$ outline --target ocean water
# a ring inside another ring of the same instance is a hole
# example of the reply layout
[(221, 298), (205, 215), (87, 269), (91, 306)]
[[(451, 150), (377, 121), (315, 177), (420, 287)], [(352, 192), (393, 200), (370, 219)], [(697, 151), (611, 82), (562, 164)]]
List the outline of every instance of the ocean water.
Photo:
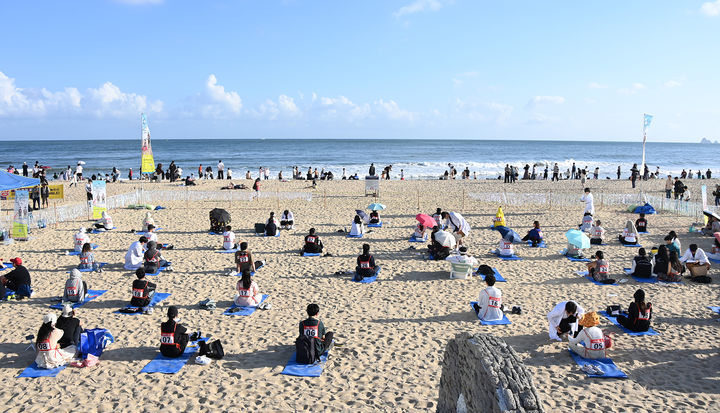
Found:
[[(238, 139), (230, 140), (208, 139), (170, 140), (152, 140), (155, 163), (161, 162), (166, 169), (172, 160), (183, 169), (183, 174), (197, 173), (198, 165), (211, 165), (214, 171), (220, 158), (231, 169), (235, 178), (242, 178), (249, 169), (255, 177), (260, 166), (268, 167), (273, 179), (281, 169), (285, 177), (291, 176), (293, 166), (298, 166), (303, 174), (311, 167), (333, 171), (338, 180), (344, 166), (348, 174), (366, 175), (369, 163), (374, 162), (379, 173), (384, 166), (392, 164), (392, 177), (396, 179), (403, 168), (406, 179), (432, 179), (440, 177), (451, 162), (460, 173), (466, 166), (481, 179), (498, 177), (506, 164), (516, 165), (521, 171), (524, 165), (537, 165), (537, 172), (541, 173), (546, 163), (551, 167), (556, 161), (563, 172), (574, 163), (580, 168), (587, 166), (590, 174), (598, 166), (602, 178), (609, 176), (615, 178), (617, 166), (621, 165), (622, 175), (626, 177), (632, 164), (641, 162), (642, 142), (595, 142), (472, 140), (330, 139), (321, 140), (305, 139)], [(0, 143), (0, 167), (7, 168), (10, 164), (19, 167), (26, 161), (31, 167), (36, 161), (54, 168), (49, 172), (60, 172), (69, 165), (73, 166), (80, 160), (85, 161), (85, 175), (111, 172), (113, 165), (119, 169), (123, 178), (131, 167), (137, 176), (140, 166), (140, 138), (133, 140), (4, 141)], [(711, 169), (716, 176), (720, 176), (719, 145), (692, 143), (666, 143), (648, 142), (646, 146), (646, 159), (652, 173), (659, 165), (661, 173), (677, 175), (684, 169), (694, 171)]]

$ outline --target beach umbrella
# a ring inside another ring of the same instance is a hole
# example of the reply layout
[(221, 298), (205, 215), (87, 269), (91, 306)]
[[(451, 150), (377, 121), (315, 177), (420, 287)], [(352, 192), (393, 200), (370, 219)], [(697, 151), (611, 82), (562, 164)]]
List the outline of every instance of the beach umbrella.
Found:
[(80, 165), (85, 165), (85, 162), (83, 161), (78, 161), (77, 164)]
[(369, 221), (369, 217), (363, 210), (357, 209), (355, 211), (358, 216), (365, 222), (367, 223)]
[(571, 229), (565, 233), (567, 239), (569, 243), (577, 247), (578, 248), (583, 249), (590, 248), (590, 240), (587, 235), (583, 232), (579, 230), (575, 229)]
[(431, 228), (438, 225), (434, 218), (426, 214), (422, 214), (417, 214), (415, 218), (419, 223), (425, 227)]
[(499, 226), (494, 228), (500, 233), (502, 238), (506, 240), (511, 241), (515, 243), (519, 243), (522, 242), (521, 238), (518, 233), (511, 229), (505, 226)]
[(719, 217), (716, 213), (709, 211), (705, 210), (704, 209), (703, 214), (709, 218), (711, 217), (715, 218), (715, 219), (720, 221), (720, 215)]
[(446, 231), (439, 231), (435, 233), (435, 241), (437, 242), (444, 247), (450, 247), (452, 241), (451, 240), (452, 234)]
[(378, 203), (373, 203), (368, 206), (369, 211), (370, 210), (375, 211), (383, 210), (387, 207), (385, 205)]

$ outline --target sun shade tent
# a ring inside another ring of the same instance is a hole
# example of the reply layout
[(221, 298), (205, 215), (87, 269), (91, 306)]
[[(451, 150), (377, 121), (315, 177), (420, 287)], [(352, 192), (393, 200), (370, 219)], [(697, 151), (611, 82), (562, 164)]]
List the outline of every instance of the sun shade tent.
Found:
[(24, 176), (12, 174), (5, 171), (0, 171), (0, 191), (4, 191), (37, 186), (40, 185), (40, 179), (24, 177)]
[(224, 227), (230, 223), (231, 219), (230, 215), (227, 211), (223, 209), (216, 208), (211, 210), (209, 214), (211, 230), (216, 233), (220, 233), (220, 234), (224, 232)]

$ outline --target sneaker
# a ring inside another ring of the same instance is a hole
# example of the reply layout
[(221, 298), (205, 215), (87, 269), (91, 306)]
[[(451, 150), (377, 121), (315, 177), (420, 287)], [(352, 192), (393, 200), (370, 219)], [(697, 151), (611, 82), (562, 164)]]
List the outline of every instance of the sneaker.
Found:
[(205, 365), (206, 365), (210, 364), (211, 360), (206, 356), (204, 355), (202, 356), (197, 356), (195, 360), (196, 364)]
[(169, 272), (173, 272), (174, 271), (172, 267), (173, 266), (167, 266), (165, 270)]
[(152, 314), (154, 310), (153, 309), (152, 307), (145, 307), (143, 310), (143, 314), (147, 314), (148, 315)]
[(588, 374), (595, 374), (595, 369), (593, 365), (587, 364), (585, 366), (584, 364), (581, 368), (582, 371)]

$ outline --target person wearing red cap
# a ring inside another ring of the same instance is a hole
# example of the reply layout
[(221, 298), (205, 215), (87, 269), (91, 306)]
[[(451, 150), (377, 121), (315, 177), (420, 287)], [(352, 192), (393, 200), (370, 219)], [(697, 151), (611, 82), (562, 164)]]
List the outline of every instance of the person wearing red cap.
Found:
[(10, 290), (14, 291), (17, 298), (20, 299), (31, 296), (31, 280), (29, 272), (22, 264), (22, 259), (18, 257), (9, 260), (13, 265), (14, 269), (0, 278), (0, 299), (5, 299), (7, 293), (6, 290)]

